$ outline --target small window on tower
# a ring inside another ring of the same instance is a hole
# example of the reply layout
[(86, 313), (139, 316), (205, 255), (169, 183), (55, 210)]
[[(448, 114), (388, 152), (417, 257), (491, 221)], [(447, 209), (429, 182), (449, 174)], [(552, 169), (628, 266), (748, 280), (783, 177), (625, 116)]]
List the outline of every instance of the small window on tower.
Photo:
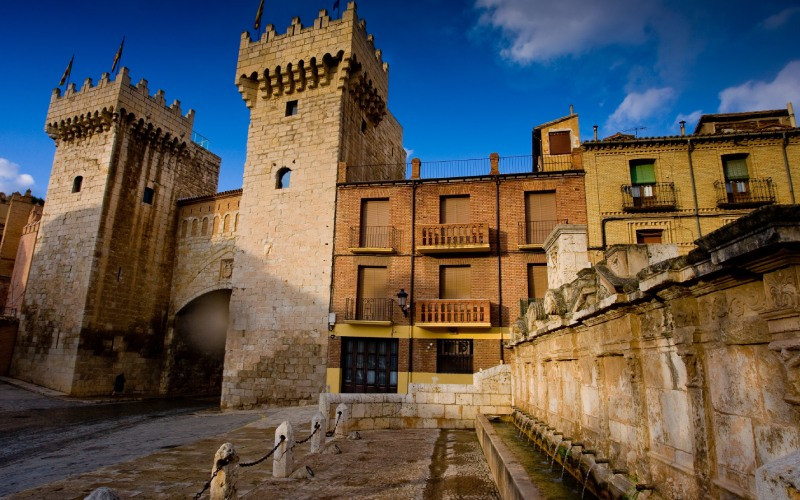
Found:
[(290, 181), (291, 171), (288, 167), (283, 167), (278, 170), (276, 177), (276, 189), (285, 189), (290, 187)]
[(72, 193), (76, 193), (81, 191), (83, 178), (82, 176), (76, 176), (73, 181), (72, 192)]
[(143, 203), (149, 204), (151, 205), (153, 204), (154, 196), (154, 189), (149, 187), (146, 187), (144, 191), (143, 199)]
[(367, 128), (367, 124), (365, 120), (363, 119), (362, 118), (361, 127), (361, 132), (363, 133), (365, 132)]
[(298, 111), (298, 102), (297, 100), (293, 100), (291, 101), (287, 101), (286, 106), (285, 116), (292, 116), (297, 115)]

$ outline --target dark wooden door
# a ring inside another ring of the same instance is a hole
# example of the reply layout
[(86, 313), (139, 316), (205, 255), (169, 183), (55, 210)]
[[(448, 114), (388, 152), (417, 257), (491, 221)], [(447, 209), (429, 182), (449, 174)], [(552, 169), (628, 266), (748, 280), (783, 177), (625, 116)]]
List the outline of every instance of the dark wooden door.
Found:
[(397, 393), (398, 365), (398, 339), (354, 338), (344, 338), (342, 344), (342, 386), (341, 391), (347, 393)]

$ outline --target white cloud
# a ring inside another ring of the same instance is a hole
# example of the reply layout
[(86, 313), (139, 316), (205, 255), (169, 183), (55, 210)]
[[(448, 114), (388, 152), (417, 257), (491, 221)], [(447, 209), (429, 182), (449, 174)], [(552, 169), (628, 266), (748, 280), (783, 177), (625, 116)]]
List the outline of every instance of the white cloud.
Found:
[(800, 7), (790, 7), (768, 17), (760, 23), (763, 28), (770, 30), (776, 29), (786, 24), (794, 16), (800, 13)]
[(720, 102), (719, 111), (723, 113), (732, 112), (784, 108), (787, 102), (800, 102), (800, 59), (788, 63), (771, 82), (751, 80), (740, 85), (726, 88), (719, 93)]
[(696, 110), (688, 114), (679, 113), (677, 116), (673, 125), (677, 128), (679, 127), (681, 121), (685, 121), (686, 123), (687, 130), (692, 130), (696, 125), (703, 113), (703, 110)]
[(20, 166), (5, 158), (0, 157), (0, 191), (9, 194), (16, 191), (24, 191), (34, 185), (34, 178), (29, 174), (19, 174)]
[(404, 149), (406, 153), (406, 159), (411, 158), (415, 150), (407, 148), (404, 147)]
[(640, 44), (646, 40), (648, 26), (659, 20), (661, 8), (658, 1), (622, 0), (608, 0), (601, 2), (587, 2), (583, 0), (476, 0), (475, 5), (482, 13), (479, 23), (500, 29), (511, 44), (502, 51), (503, 56), (517, 63), (544, 62), (562, 56), (580, 54), (592, 48), (616, 44)]
[(643, 92), (630, 92), (607, 120), (605, 127), (608, 132), (612, 133), (619, 130), (641, 125), (641, 121), (663, 113), (676, 96), (674, 89), (670, 87), (650, 88)]

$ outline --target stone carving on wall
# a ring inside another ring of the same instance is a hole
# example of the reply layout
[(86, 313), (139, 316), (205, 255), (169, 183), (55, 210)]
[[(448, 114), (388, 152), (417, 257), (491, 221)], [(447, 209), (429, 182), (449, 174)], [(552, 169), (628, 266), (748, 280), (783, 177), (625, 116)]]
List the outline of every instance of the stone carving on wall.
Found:
[(222, 259), (220, 262), (220, 280), (227, 280), (231, 279), (233, 270), (233, 259)]
[(772, 305), (776, 309), (789, 309), (798, 307), (798, 292), (793, 274), (793, 269), (785, 269), (764, 276), (764, 285), (768, 292)]

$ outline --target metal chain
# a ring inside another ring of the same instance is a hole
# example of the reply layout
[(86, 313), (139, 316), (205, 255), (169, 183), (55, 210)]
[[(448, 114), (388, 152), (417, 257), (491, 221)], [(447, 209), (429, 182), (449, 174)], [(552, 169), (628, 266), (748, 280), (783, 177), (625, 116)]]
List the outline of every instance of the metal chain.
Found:
[(326, 433), (326, 436), (331, 437), (329, 436), (333, 436), (338, 425), (339, 420), (342, 414), (342, 412), (340, 411), (338, 412), (337, 413), (337, 418), (333, 430)]
[(209, 487), (214, 479), (222, 469), (224, 467), (228, 464), (228, 460), (223, 459), (218, 462), (218, 466), (216, 470), (212, 474), (211, 478), (207, 481), (201, 490), (194, 496), (194, 500), (198, 500)]
[(262, 462), (271, 456), (283, 443), (286, 439), (285, 435), (281, 435), (280, 438), (279, 443), (275, 445), (275, 447), (263, 457), (255, 461), (247, 463), (240, 463), (239, 466), (242, 467), (249, 467), (254, 466)]
[(310, 435), (304, 439), (295, 442), (295, 443), (291, 448), (292, 450), (296, 446), (300, 444), (302, 444), (310, 440), (316, 433), (319, 429), (321, 424), (317, 423), (316, 422), (314, 429)]

